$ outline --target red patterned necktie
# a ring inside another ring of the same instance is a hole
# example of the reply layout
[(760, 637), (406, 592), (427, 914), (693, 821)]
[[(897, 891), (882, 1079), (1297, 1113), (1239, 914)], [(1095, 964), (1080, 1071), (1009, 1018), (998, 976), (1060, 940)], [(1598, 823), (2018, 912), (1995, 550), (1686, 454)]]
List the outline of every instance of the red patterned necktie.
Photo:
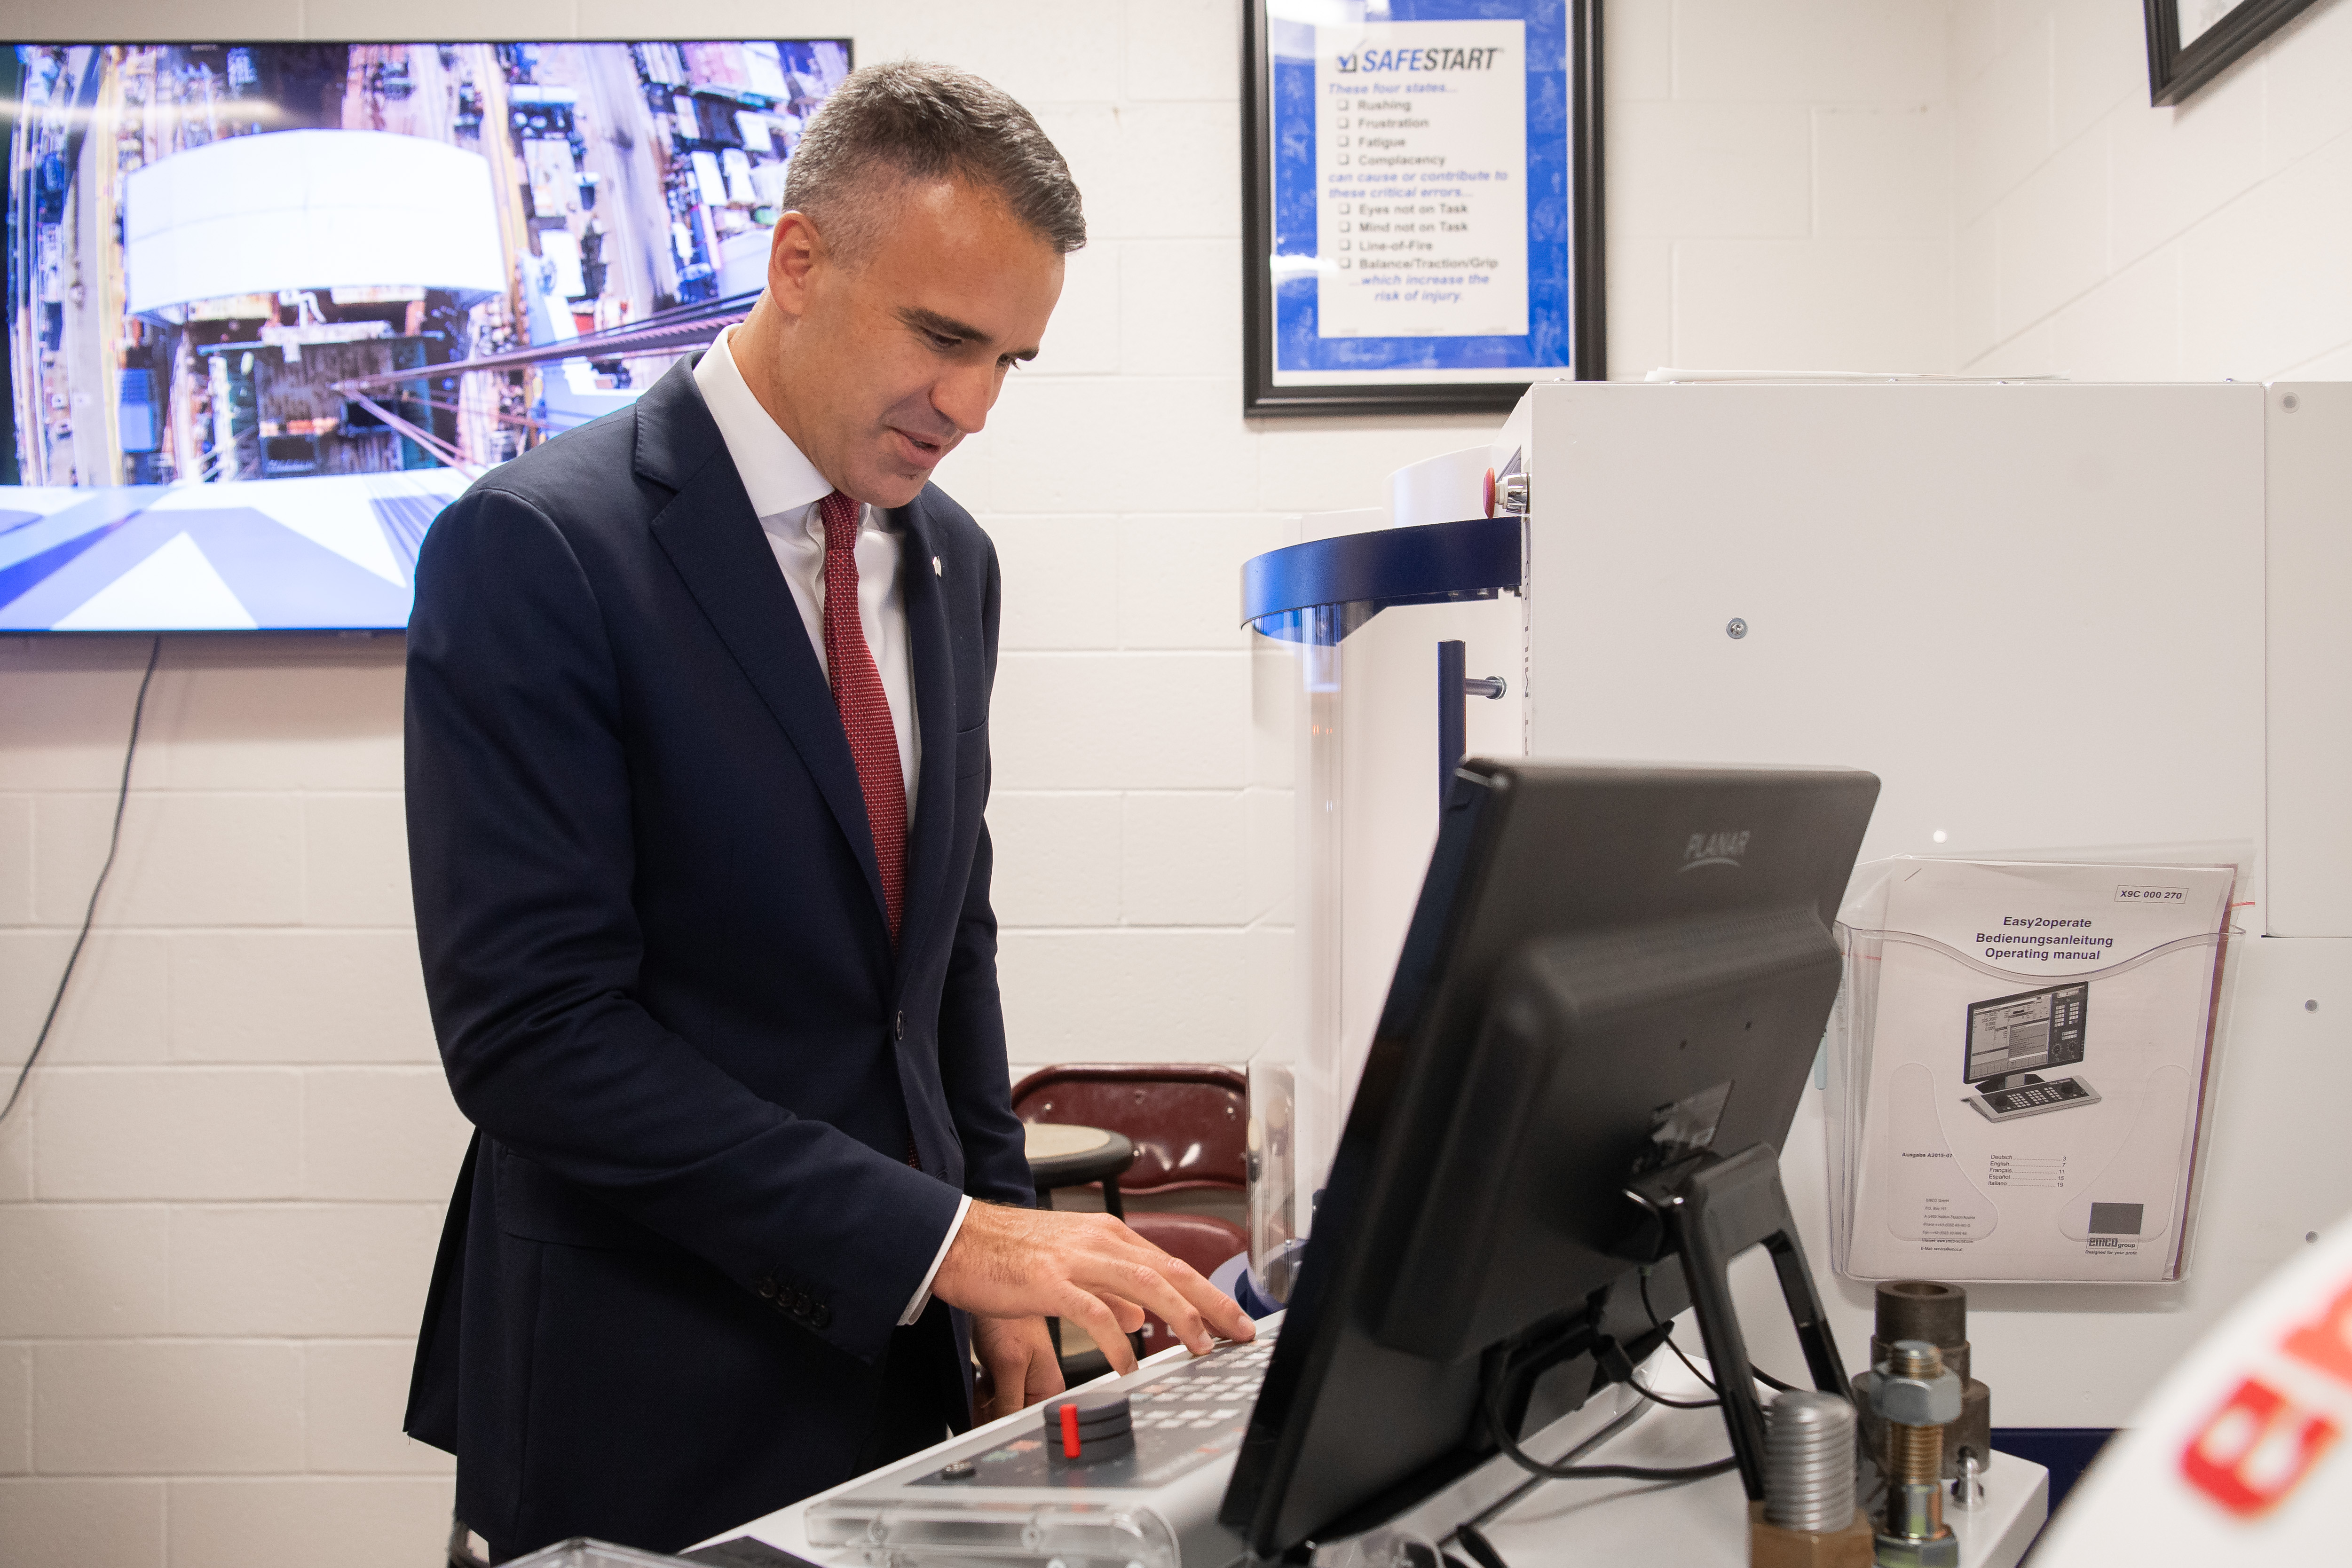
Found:
[(903, 901), (907, 826), (907, 797), (897, 735), (887, 695), (862, 626), (856, 548), (859, 533), (861, 504), (835, 490), (819, 503), (825, 529), (824, 637), (831, 688), (849, 741), (867, 812), (892, 941), (898, 939)]

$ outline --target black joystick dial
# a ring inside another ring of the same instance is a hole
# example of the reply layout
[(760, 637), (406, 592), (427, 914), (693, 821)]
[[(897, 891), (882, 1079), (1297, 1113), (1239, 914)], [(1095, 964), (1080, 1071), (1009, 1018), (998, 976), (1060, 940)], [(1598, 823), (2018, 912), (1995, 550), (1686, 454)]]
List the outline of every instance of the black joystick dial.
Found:
[(1087, 1465), (1133, 1454), (1135, 1446), (1129, 1400), (1126, 1395), (1109, 1391), (1079, 1394), (1048, 1402), (1042, 1410), (1048, 1460), (1056, 1465)]

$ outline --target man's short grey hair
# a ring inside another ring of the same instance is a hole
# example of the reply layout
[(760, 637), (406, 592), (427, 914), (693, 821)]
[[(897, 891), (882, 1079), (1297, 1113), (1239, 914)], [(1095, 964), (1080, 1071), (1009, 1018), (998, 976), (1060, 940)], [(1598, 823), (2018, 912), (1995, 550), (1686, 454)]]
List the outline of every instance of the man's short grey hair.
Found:
[(847, 77), (811, 122), (786, 164), (784, 204), (811, 217), (833, 251), (850, 260), (861, 259), (880, 237), (891, 201), (906, 183), (952, 179), (992, 192), (1019, 221), (1063, 255), (1079, 249), (1087, 240), (1080, 193), (1061, 155), (1030, 113), (1011, 97), (978, 77), (930, 62), (896, 62), (860, 68)]

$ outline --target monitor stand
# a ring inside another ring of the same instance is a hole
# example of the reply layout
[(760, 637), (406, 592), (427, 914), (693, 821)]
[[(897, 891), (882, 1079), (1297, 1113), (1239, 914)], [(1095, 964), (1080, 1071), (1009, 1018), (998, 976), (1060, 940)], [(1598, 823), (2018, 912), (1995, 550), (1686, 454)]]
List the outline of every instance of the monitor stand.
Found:
[(1768, 1248), (1815, 1387), (1852, 1401), (1853, 1395), (1780, 1184), (1777, 1151), (1759, 1143), (1726, 1158), (1705, 1153), (1635, 1178), (1627, 1194), (1656, 1224), (1645, 1228), (1649, 1261), (1679, 1258), (1720, 1398), (1722, 1412), (1748, 1498), (1759, 1502), (1765, 1496), (1765, 1424), (1729, 1284), (1727, 1268), (1734, 1258), (1759, 1243)]
[(1979, 1093), (1987, 1093), (2041, 1084), (2045, 1082), (2040, 1074), (2029, 1071), (1998, 1075), (1970, 1083), (1969, 1087)]

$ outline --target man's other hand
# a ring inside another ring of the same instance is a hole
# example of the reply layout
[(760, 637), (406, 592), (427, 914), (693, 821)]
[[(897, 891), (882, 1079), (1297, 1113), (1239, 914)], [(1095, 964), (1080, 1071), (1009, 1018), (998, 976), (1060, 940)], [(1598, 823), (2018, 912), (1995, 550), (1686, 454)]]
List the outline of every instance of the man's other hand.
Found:
[(1037, 1316), (1013, 1318), (974, 1317), (971, 1321), (972, 1343), (981, 1365), (976, 1390), (976, 1423), (986, 1423), (1065, 1391), (1066, 1384), (1044, 1318)]
[(1146, 1309), (1157, 1314), (1196, 1356), (1210, 1350), (1213, 1334), (1244, 1342), (1255, 1338), (1255, 1326), (1242, 1309), (1188, 1264), (1155, 1247), (1108, 1214), (1041, 1211), (974, 1202), (934, 1279), (933, 1295), (980, 1318), (1060, 1317), (1081, 1324), (1119, 1373), (1133, 1371), (1137, 1361), (1126, 1335), (1140, 1328)]

